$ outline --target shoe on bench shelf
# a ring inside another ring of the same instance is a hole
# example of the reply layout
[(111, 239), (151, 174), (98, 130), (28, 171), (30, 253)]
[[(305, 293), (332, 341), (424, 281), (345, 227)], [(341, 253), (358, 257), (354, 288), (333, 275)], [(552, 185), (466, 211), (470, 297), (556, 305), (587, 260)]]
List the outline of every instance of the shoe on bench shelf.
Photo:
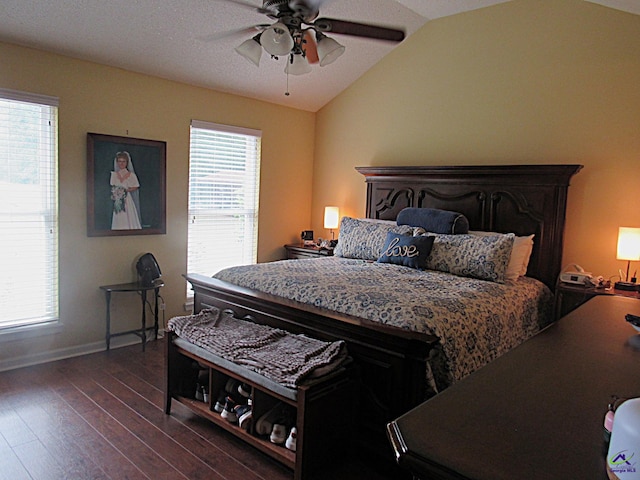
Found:
[(295, 414), (289, 406), (279, 401), (274, 407), (265, 413), (256, 421), (255, 428), (256, 434), (265, 436), (271, 434), (273, 429), (273, 424), (288, 425), (293, 425), (295, 422)]
[(245, 383), (241, 383), (237, 388), (237, 392), (241, 395), (246, 398), (249, 398), (251, 395), (251, 386)]
[(214, 409), (217, 413), (221, 413), (224, 409), (225, 404), (226, 400), (226, 395), (222, 392), (217, 399), (216, 403), (214, 405)]
[(238, 419), (238, 425), (246, 431), (249, 431), (250, 426), (252, 422), (252, 405), (237, 405), (235, 408), (235, 412)]
[(288, 437), (285, 443), (285, 447), (290, 450), (295, 452), (296, 450), (297, 436), (297, 427), (292, 427)]
[(231, 396), (227, 396), (226, 399), (224, 408), (221, 413), (221, 417), (231, 423), (237, 423), (238, 419), (235, 411), (236, 403)]
[(240, 382), (239, 381), (232, 378), (229, 378), (226, 383), (225, 386), (225, 390), (228, 394), (233, 396), (236, 397), (238, 392), (238, 387), (240, 386)]
[(270, 435), (270, 439), (271, 443), (278, 444), (283, 444), (287, 438), (287, 427), (282, 424), (275, 423), (273, 426), (272, 431)]

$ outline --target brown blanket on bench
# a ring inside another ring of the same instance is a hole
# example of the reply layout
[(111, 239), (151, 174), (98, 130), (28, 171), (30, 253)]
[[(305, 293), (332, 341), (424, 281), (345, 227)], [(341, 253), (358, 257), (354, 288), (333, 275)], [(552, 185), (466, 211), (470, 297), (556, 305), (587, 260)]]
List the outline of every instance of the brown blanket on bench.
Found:
[(169, 320), (168, 329), (184, 339), (209, 351), (214, 354), (250, 369), (287, 387), (294, 388), (307, 378), (324, 375), (338, 368), (347, 357), (347, 350), (344, 341), (325, 342), (302, 335), (296, 335), (283, 330), (238, 319), (230, 315), (222, 314), (217, 308), (210, 308), (193, 315), (175, 317)]

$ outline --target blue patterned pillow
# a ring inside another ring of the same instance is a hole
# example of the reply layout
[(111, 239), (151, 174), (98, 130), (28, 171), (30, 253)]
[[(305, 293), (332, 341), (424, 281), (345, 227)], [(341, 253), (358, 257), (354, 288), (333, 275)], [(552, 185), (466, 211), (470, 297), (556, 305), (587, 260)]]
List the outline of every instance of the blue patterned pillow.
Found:
[(388, 232), (384, 246), (382, 250), (382, 254), (378, 260), (379, 263), (389, 263), (396, 264), (418, 269), (425, 269), (428, 256), (431, 251), (435, 237), (431, 236), (419, 236), (415, 237)]
[(349, 217), (343, 217), (341, 221), (338, 242), (333, 255), (342, 257), (376, 261), (379, 258), (386, 239), (387, 232), (391, 232), (408, 235), (412, 234), (412, 228), (408, 226), (398, 226), (393, 222), (368, 219), (356, 219)]
[(505, 276), (514, 242), (515, 234), (504, 234), (481, 236), (465, 234), (457, 235), (449, 235), (427, 234), (435, 237), (431, 252), (427, 260), (427, 269), (446, 272), (465, 277), (469, 277), (501, 283), (505, 282)]

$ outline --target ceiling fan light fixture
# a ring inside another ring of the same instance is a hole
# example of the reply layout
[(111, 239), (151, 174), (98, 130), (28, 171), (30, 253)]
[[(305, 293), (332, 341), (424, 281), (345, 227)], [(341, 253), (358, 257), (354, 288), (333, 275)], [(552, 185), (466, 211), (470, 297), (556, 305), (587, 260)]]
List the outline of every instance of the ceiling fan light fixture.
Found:
[(319, 63), (321, 67), (332, 63), (344, 53), (345, 47), (333, 39), (325, 35), (320, 32), (316, 32), (317, 48)]
[(236, 52), (249, 61), (258, 67), (262, 53), (262, 48), (260, 42), (260, 34), (252, 38), (245, 41), (237, 47), (235, 49)]
[(282, 56), (290, 53), (294, 46), (294, 41), (287, 26), (280, 22), (277, 22), (269, 27), (261, 34), (260, 43), (266, 52), (274, 56)]
[(312, 71), (312, 67), (309, 64), (306, 58), (301, 54), (292, 54), (289, 58), (286, 65), (285, 69), (285, 73), (295, 75), (301, 75), (309, 73)]

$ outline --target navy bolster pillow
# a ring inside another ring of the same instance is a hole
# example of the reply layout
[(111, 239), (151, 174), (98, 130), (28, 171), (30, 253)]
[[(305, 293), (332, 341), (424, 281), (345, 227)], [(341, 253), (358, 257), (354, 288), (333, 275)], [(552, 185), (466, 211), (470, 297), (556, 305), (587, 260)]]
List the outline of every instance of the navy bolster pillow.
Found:
[(398, 213), (397, 220), (397, 225), (407, 225), (415, 227), (421, 227), (429, 232), (443, 234), (464, 234), (468, 233), (469, 227), (468, 219), (461, 213), (451, 211), (429, 208), (405, 208)]
[(430, 252), (431, 252), (435, 237), (431, 236), (419, 236), (415, 237), (399, 234), (392, 232), (388, 232), (385, 243), (378, 261), (380, 263), (389, 263), (396, 264), (418, 269), (425, 269)]

